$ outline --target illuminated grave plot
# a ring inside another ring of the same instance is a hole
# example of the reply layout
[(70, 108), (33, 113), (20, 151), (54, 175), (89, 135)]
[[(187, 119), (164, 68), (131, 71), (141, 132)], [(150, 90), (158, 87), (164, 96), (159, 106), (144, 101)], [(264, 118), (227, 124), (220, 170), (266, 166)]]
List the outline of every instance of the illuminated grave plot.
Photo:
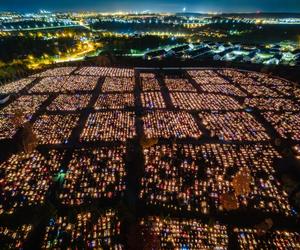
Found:
[(195, 82), (201, 86), (210, 85), (219, 85), (230, 84), (227, 80), (221, 77), (215, 76), (216, 77), (208, 76), (206, 77), (194, 77)]
[(63, 189), (59, 197), (62, 203), (66, 205), (73, 205), (88, 204), (97, 199), (111, 199), (122, 196), (125, 190), (125, 176), (126, 176), (124, 158), (126, 151), (126, 147), (120, 147), (116, 148), (107, 148), (87, 149), (75, 150), (72, 155), (72, 159), (68, 166), (68, 170), (66, 174)]
[(213, 93), (230, 95), (242, 97), (245, 97), (246, 95), (245, 93), (233, 85), (227, 84), (222, 84), (216, 85), (210, 84), (212, 85), (201, 85), (200, 87), (203, 92)]
[(257, 121), (249, 113), (243, 112), (227, 112), (225, 113), (202, 113), (199, 115), (202, 120), (203, 125), (211, 132), (211, 136), (217, 136), (221, 140), (232, 141), (230, 140), (247, 141), (265, 141), (271, 139), (267, 133), (264, 127)]
[(237, 173), (249, 170), (251, 178), (247, 183), (249, 190), (247, 194), (236, 193), (236, 209), (242, 208), (255, 211), (255, 210), (280, 214), (287, 216), (291, 216), (291, 208), (288, 201), (288, 195), (283, 190), (281, 185), (274, 177), (275, 172), (273, 164), (276, 159), (282, 158), (271, 146), (259, 145), (252, 146), (224, 145), (220, 144), (188, 145), (173, 144), (173, 146), (165, 145), (157, 145), (144, 150), (145, 166), (144, 175), (141, 180), (141, 187), (140, 198), (148, 205), (164, 208), (176, 211), (181, 211), (200, 212), (208, 215), (211, 211), (224, 212), (226, 208), (222, 200), (224, 195), (230, 194), (236, 190), (233, 180)]
[(19, 113), (28, 118), (34, 114), (41, 105), (48, 97), (47, 95), (23, 95), (18, 98), (7, 106), (2, 109), (0, 109), (0, 113), (3, 114), (14, 114)]
[(134, 75), (134, 71), (133, 69), (125, 68), (118, 68), (100, 67), (84, 67), (76, 71), (76, 74), (83, 75), (101, 76), (118, 77), (133, 77)]
[(255, 97), (281, 97), (282, 95), (278, 93), (274, 90), (271, 88), (265, 86), (255, 85), (241, 85), (242, 90), (243, 89), (251, 95)]
[(61, 95), (57, 96), (47, 108), (47, 110), (52, 111), (72, 111), (81, 110), (87, 107), (91, 97), (90, 95), (82, 95), (77, 94), (73, 95)]
[(56, 67), (58, 68), (49, 69), (40, 73), (33, 75), (35, 77), (47, 77), (60, 75), (61, 76), (65, 75), (69, 75), (77, 68), (75, 67)]
[[(0, 139), (12, 139), (13, 137), (16, 133), (18, 129), (18, 125), (15, 122), (15, 116), (12, 114), (1, 114), (0, 112)], [(21, 119), (22, 122), (26, 122), (26, 120), (23, 116)]]
[(197, 92), (197, 91), (193, 86), (188, 80), (189, 79), (177, 78), (165, 78), (165, 83), (169, 91), (175, 91), (192, 92)]
[(149, 241), (145, 244), (153, 249), (189, 249), (193, 250), (202, 249), (215, 249), (224, 250), (228, 249), (228, 235), (226, 226), (218, 225), (208, 225), (194, 219), (175, 219), (156, 217), (148, 217), (143, 219), (140, 221), (140, 225), (142, 232), (142, 239)]
[(236, 228), (234, 230), (237, 235), (239, 248), (242, 250), (257, 249), (300, 249), (300, 234), (296, 232), (282, 231), (271, 231), (264, 234), (259, 233), (258, 229), (246, 229), (248, 228), (240, 229)]
[(241, 109), (243, 108), (237, 101), (232, 98), (228, 96), (219, 95), (211, 94), (186, 93), (179, 93), (175, 92), (170, 94), (171, 98), (172, 101), (175, 107), (178, 108), (185, 110), (234, 110)]
[(158, 91), (160, 90), (160, 86), (158, 81), (155, 76), (155, 74), (149, 73), (141, 73), (140, 75), (141, 79), (142, 89), (144, 91)]
[(39, 143), (42, 144), (64, 144), (68, 143), (68, 141), (71, 135), (72, 131), (76, 126), (80, 116), (71, 114), (69, 115), (43, 115), (38, 118), (33, 125), (33, 130), (36, 136)]
[(117, 92), (132, 91), (134, 90), (134, 86), (135, 84), (133, 80), (133, 78), (110, 77), (106, 77), (102, 87), (102, 91), (105, 93), (110, 92)]
[(131, 93), (118, 93), (116, 94), (100, 94), (94, 106), (95, 110), (118, 109), (122, 109), (132, 107), (134, 107), (134, 95)]
[(133, 112), (114, 111), (110, 112), (104, 112), (94, 113), (90, 114), (83, 130), (80, 137), (82, 141), (96, 141), (100, 140), (107, 141), (125, 141), (132, 138), (136, 135), (135, 126), (135, 116)]
[(71, 92), (71, 93), (79, 91), (91, 91), (95, 88), (98, 81), (98, 77), (80, 76), (56, 76), (54, 77), (50, 77), (42, 78), (38, 83), (34, 85), (34, 87), (30, 89), (29, 93), (44, 93)]
[(31, 93), (45, 93), (58, 92), (62, 91), (63, 87), (66, 83), (69, 78), (68, 76), (54, 76), (52, 77), (47, 77), (43, 78), (37, 83), (28, 91)]
[(262, 114), (266, 119), (267, 121), (271, 123), (282, 138), (287, 139), (291, 139), (296, 141), (300, 141), (300, 117), (299, 113), (294, 113), (286, 112), (281, 114), (277, 114), (270, 112), (266, 112)]
[(300, 106), (296, 104), (291, 100), (282, 98), (246, 98), (244, 104), (245, 106), (253, 108), (256, 108), (260, 110), (275, 111), (300, 111)]
[(188, 70), (187, 73), (192, 77), (197, 77), (202, 78), (207, 77), (211, 78), (214, 77), (218, 77), (218, 75), (216, 71), (214, 70), (204, 69), (200, 69), (202, 70)]
[(141, 98), (142, 104), (144, 108), (150, 108), (148, 109), (155, 108), (166, 108), (166, 104), (165, 103), (162, 95), (161, 92), (143, 92), (145, 93), (141, 93)]
[(109, 210), (99, 215), (98, 213), (86, 212), (78, 213), (75, 219), (71, 220), (66, 216), (58, 216), (54, 218), (51, 218), (46, 228), (46, 232), (43, 241), (42, 249), (109, 249), (120, 250), (125, 249), (123, 245), (119, 243), (120, 231), (121, 231), (119, 218), (114, 210)]
[(13, 155), (6, 161), (0, 165), (0, 171), (4, 181), (2, 183), (0, 197), (0, 213), (12, 213), (17, 209), (25, 206), (40, 205), (44, 203), (46, 194), (53, 181), (53, 176), (58, 172), (61, 165), (61, 161), (63, 157), (63, 153), (55, 150), (51, 150), (46, 153), (39, 153), (38, 151), (34, 151), (31, 153), (22, 153)]
[(28, 224), (23, 224), (25, 225), (20, 226), (15, 229), (11, 229), (6, 227), (0, 226), (0, 237), (2, 242), (1, 244), (1, 248), (4, 249), (23, 249), (24, 245), (30, 234), (32, 232), (33, 226)]
[(23, 79), (9, 83), (0, 86), (0, 94), (10, 94), (17, 93), (23, 89), (35, 80), (34, 78), (25, 78)]
[(146, 114), (143, 118), (144, 126), (144, 132), (147, 138), (168, 138), (172, 137), (177, 138), (184, 138), (188, 137), (199, 138), (201, 137), (202, 133), (199, 129), (193, 118), (189, 113), (183, 112), (161, 111), (153, 111), (155, 112), (150, 112)]

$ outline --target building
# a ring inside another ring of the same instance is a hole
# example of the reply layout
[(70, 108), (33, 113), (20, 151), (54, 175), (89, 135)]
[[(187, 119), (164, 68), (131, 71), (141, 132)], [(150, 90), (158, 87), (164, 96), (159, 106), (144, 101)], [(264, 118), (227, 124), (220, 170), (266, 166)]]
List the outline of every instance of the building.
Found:
[(182, 46), (178, 46), (171, 49), (167, 52), (167, 56), (175, 57), (178, 56), (182, 55), (183, 53), (191, 49), (190, 45), (180, 45)]
[(145, 53), (143, 57), (143, 59), (148, 60), (159, 59), (163, 59), (167, 54), (166, 50), (162, 49), (163, 50), (158, 50)]
[(207, 47), (204, 47), (200, 48), (187, 52), (185, 55), (186, 58), (195, 59), (196, 59), (203, 56), (208, 54), (211, 53), (211, 49)]

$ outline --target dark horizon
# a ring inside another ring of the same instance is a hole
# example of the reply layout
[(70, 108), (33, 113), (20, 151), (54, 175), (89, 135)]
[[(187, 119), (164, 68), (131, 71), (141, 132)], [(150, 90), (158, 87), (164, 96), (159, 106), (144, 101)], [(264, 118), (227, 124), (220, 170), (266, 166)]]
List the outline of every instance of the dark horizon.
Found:
[(259, 15), (264, 15), (269, 14), (274, 15), (278, 14), (279, 15), (287, 14), (300, 15), (300, 11), (284, 11), (280, 12), (276, 11), (265, 11), (241, 12), (215, 12), (211, 11), (203, 12), (196, 12), (188, 11), (190, 12), (176, 11), (168, 11), (146, 11), (148, 12), (142, 11), (131, 11), (113, 10), (109, 11), (95, 10), (86, 10), (82, 9), (74, 10), (54, 10), (46, 9), (40, 8), (42, 9), (38, 9), (30, 11), (22, 10), (0, 9), (0, 13), (4, 13), (8, 12), (22, 14), (34, 13), (38, 13), (42, 11), (47, 11), (51, 13), (66, 13), (70, 12), (79, 13), (83, 12), (90, 13), (94, 12), (97, 13), (105, 13), (103, 14), (110, 13), (115, 13), (122, 12), (132, 14), (147, 14), (145, 13), (154, 14), (166, 14), (164, 13), (173, 14), (182, 14), (211, 15), (250, 15), (254, 14)]
[(179, 1), (181, 0), (160, 0), (162, 1), (155, 0), (150, 3), (144, 0), (137, 1), (131, 0), (122, 1), (118, 0), (113, 0), (109, 2), (102, 0), (87, 0), (83, 2), (78, 0), (74, 0), (71, 2), (68, 0), (58, 0), (46, 1), (30, 0), (26, 1), (16, 0), (1, 0), (0, 11), (27, 12), (36, 12), (42, 9), (57, 12), (76, 11), (115, 12), (121, 11), (128, 12), (136, 12), (149, 11), (155, 13), (169, 12), (172, 13), (182, 12), (205, 13), (213, 12), (222, 13), (254, 13), (258, 12), (267, 13), (300, 13), (300, 2), (297, 0), (288, 0), (284, 1), (274, 0), (270, 0), (267, 2), (256, 0), (250, 2), (245, 0), (235, 1), (237, 0), (221, 0), (211, 1), (205, 0), (200, 2), (195, 0)]

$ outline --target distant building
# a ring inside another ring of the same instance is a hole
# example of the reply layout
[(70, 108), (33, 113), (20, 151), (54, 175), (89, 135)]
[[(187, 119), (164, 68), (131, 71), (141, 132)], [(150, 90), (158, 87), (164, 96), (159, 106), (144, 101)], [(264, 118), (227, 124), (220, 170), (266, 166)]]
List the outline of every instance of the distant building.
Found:
[(212, 49), (219, 49), (217, 48), (221, 45), (219, 43), (211, 42), (206, 44), (208, 45), (207, 46)]
[(281, 50), (281, 46), (279, 45), (275, 45), (270, 48), (270, 52), (277, 53), (279, 53)]
[(227, 43), (223, 44), (220, 44), (218, 48), (218, 50), (223, 51), (224, 51), (233, 47), (231, 44), (225, 44)]
[(171, 49), (167, 52), (167, 56), (181, 56), (183, 52), (184, 53), (186, 51), (191, 49), (190, 45), (180, 45), (182, 46), (178, 46)]
[(187, 58), (195, 59), (202, 56), (206, 55), (211, 52), (211, 49), (207, 47), (201, 47), (203, 48), (198, 48), (198, 49), (187, 52), (185, 56)]
[(213, 56), (213, 60), (222, 60), (226, 55), (234, 50), (233, 48), (228, 48), (230, 49), (227, 49), (222, 52), (218, 53)]
[(242, 61), (247, 62), (251, 62), (254, 57), (255, 57), (257, 52), (259, 52), (259, 50), (254, 50), (252, 51), (247, 55), (244, 56), (242, 60)]
[(143, 59), (148, 60), (159, 59), (163, 59), (167, 54), (167, 52), (163, 49), (164, 50), (159, 50), (148, 52), (144, 54)]
[(282, 58), (282, 55), (278, 53), (276, 54), (275, 54), (273, 58), (270, 59), (265, 61), (264, 63), (267, 64), (274, 64), (278, 65), (280, 62)]
[(236, 49), (241, 49), (242, 46), (241, 43), (237, 42), (231, 42), (232, 47), (234, 47)]

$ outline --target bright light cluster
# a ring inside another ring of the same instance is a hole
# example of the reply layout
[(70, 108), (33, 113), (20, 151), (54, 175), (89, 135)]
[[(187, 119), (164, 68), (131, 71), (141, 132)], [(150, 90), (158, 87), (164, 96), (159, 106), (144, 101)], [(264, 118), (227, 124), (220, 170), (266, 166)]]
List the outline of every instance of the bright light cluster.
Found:
[(224, 85), (230, 83), (227, 80), (221, 77), (212, 77), (207, 76), (205, 77), (197, 77), (193, 78), (197, 84), (201, 85), (199, 86), (206, 85)]
[(192, 77), (204, 78), (205, 77), (211, 78), (218, 77), (217, 71), (213, 70), (205, 69), (201, 69), (203, 70), (187, 70), (187, 73)]
[(83, 75), (101, 76), (120, 77), (133, 77), (134, 75), (134, 70), (132, 69), (122, 68), (118, 68), (100, 67), (84, 67), (76, 71), (76, 74)]
[(86, 91), (93, 91), (98, 82), (99, 78), (97, 77), (82, 76), (78, 76), (72, 75), (67, 80), (62, 90), (65, 92), (69, 92)]
[(300, 118), (299, 113), (295, 113), (287, 112), (281, 114), (277, 114), (269, 112), (262, 113), (266, 120), (271, 123), (282, 138), (287, 139), (291, 139), (296, 141), (300, 141)]
[(247, 76), (250, 77), (251, 77), (256, 80), (259, 84), (263, 85), (280, 86), (292, 86), (292, 84), (291, 83), (284, 80), (283, 79), (275, 78), (274, 77), (259, 73), (253, 72), (247, 72)]
[(87, 107), (88, 104), (91, 96), (87, 94), (79, 95), (81, 94), (69, 95), (62, 94), (57, 96), (47, 108), (47, 110), (52, 111), (72, 111), (81, 110)]
[(57, 67), (55, 68), (49, 69), (40, 73), (33, 75), (33, 77), (42, 77), (59, 76), (69, 75), (77, 68), (75, 67)]
[(195, 92), (197, 91), (193, 86), (188, 80), (189, 79), (177, 78), (166, 78), (165, 81), (165, 83), (169, 91), (176, 91), (191, 92)]
[(246, 98), (244, 104), (245, 106), (253, 108), (256, 108), (260, 110), (269, 111), (300, 111), (300, 105), (297, 104), (291, 100), (282, 98)]
[(118, 92), (133, 91), (134, 89), (134, 82), (132, 78), (128, 78), (112, 77), (106, 77), (102, 87), (102, 91), (105, 93), (106, 92)]
[(144, 126), (144, 132), (147, 138), (168, 138), (172, 137), (177, 138), (185, 138), (187, 137), (200, 138), (202, 134), (194, 120), (194, 119), (189, 113), (183, 112), (161, 111), (156, 111), (152, 112), (148, 112), (143, 118)]
[(7, 139), (12, 138), (15, 134), (17, 130), (17, 126), (14, 122), (15, 117), (19, 117), (23, 123), (30, 120), (32, 116), (40, 106), (48, 97), (44, 95), (33, 95), (35, 96), (27, 95), (23, 95), (16, 100), (5, 107), (0, 111), (0, 139)]
[(225, 69), (221, 70), (218, 70), (218, 71), (220, 74), (221, 75), (229, 78), (233, 80), (237, 80), (240, 79), (248, 77), (246, 76), (248, 75), (244, 72), (238, 71), (239, 70), (229, 69)]
[(65, 93), (67, 92), (88, 91), (92, 91), (95, 87), (98, 81), (98, 77), (79, 76), (75, 76), (71, 75), (73, 76), (59, 76), (42, 78), (39, 83), (35, 84), (33, 88), (31, 88), (29, 92), (32, 93), (56, 93), (61, 92)]
[(125, 141), (132, 138), (136, 135), (135, 128), (135, 116), (133, 112), (114, 111), (112, 112), (106, 112), (94, 113), (90, 114), (83, 130), (80, 137), (82, 141), (96, 141), (100, 140), (107, 141)]
[(79, 117), (77, 114), (70, 114), (68, 115), (44, 115), (40, 116), (33, 126), (33, 130), (37, 137), (39, 144), (67, 144), (70, 137), (73, 129), (77, 124)]
[(300, 234), (296, 232), (282, 231), (275, 231), (269, 232), (265, 235), (261, 236), (256, 229), (249, 229), (245, 228), (241, 229), (235, 228), (234, 230), (237, 235), (239, 246), (241, 250), (258, 249), (300, 249)]
[(244, 97), (247, 95), (242, 91), (233, 85), (229, 84), (220, 84), (216, 85), (210, 84), (204, 84), (206, 85), (201, 85), (200, 88), (203, 92), (213, 93), (217, 93), (229, 95)]
[(0, 110), (0, 113), (5, 114), (15, 114), (16, 111), (20, 111), (25, 115), (31, 115), (35, 113), (36, 111), (40, 106), (48, 97), (47, 95), (23, 95), (7, 106)]
[(154, 146), (148, 149), (144, 149), (145, 165), (145, 172), (141, 182), (142, 188), (140, 194), (140, 198), (146, 202), (146, 204), (178, 211), (194, 211), (206, 214), (216, 210), (222, 212), (224, 209), (221, 202), (221, 198), (223, 194), (233, 191), (233, 187), (230, 181), (234, 175), (240, 169), (244, 167), (249, 167), (253, 178), (251, 185), (251, 192), (249, 197), (244, 196), (240, 196), (238, 202), (240, 207), (262, 211), (282, 214), (287, 215), (291, 215), (291, 209), (288, 201), (288, 197), (274, 177), (275, 172), (273, 166), (274, 160), (282, 158), (271, 146), (265, 146), (261, 144), (253, 146), (224, 145), (220, 144), (206, 144), (197, 146), (174, 144), (172, 146), (166, 145)]
[(291, 85), (275, 85), (272, 87), (278, 91), (276, 92), (279, 92), (281, 96), (288, 97), (288, 98), (292, 98), (297, 97), (297, 91), (299, 91), (299, 87)]
[(120, 222), (115, 210), (108, 210), (98, 216), (97, 213), (88, 212), (84, 212), (77, 214), (76, 219), (72, 221), (66, 216), (58, 216), (55, 218), (50, 219), (46, 231), (43, 241), (42, 249), (61, 249), (65, 248), (70, 249), (72, 248), (77, 249), (108, 249), (121, 250), (125, 248), (118, 242), (117, 238), (120, 234)]
[(134, 107), (134, 95), (131, 93), (118, 93), (116, 94), (100, 94), (94, 106), (95, 110), (118, 109), (123, 109), (131, 107)]
[(3, 179), (0, 196), (0, 213), (12, 213), (17, 209), (24, 206), (29, 206), (43, 204), (45, 200), (45, 197), (50, 185), (53, 183), (52, 179), (55, 173), (57, 173), (60, 167), (61, 161), (64, 154), (55, 150), (50, 150), (50, 151), (43, 153), (36, 151), (27, 154), (25, 153), (17, 154), (12, 156), (6, 161), (0, 165), (0, 170), (4, 177)]
[(142, 90), (145, 91), (158, 91), (160, 90), (160, 86), (159, 83), (154, 74), (141, 74), (141, 78)]
[(241, 85), (241, 88), (245, 90), (247, 92), (255, 97), (280, 97), (281, 95), (273, 89), (266, 86), (254, 85)]
[(102, 198), (109, 199), (115, 198), (122, 195), (125, 190), (125, 166), (123, 158), (126, 152), (126, 148), (123, 147), (108, 149), (110, 148), (84, 149), (73, 151), (72, 159), (69, 164), (67, 173), (65, 177), (63, 188), (59, 197), (63, 204), (70, 205), (90, 204), (93, 200)]
[(55, 76), (53, 77), (47, 77), (43, 78), (37, 83), (29, 90), (29, 93), (45, 93), (56, 92), (60, 92), (64, 85), (65, 85), (68, 78), (68, 76)]
[(23, 249), (24, 245), (24, 243), (27, 239), (30, 233), (32, 232), (33, 226), (28, 224), (25, 224), (15, 229), (10, 229), (6, 227), (1, 226), (0, 229), (0, 238), (5, 239), (9, 239), (5, 242), (4, 240), (2, 243), (1, 247), (3, 247), (3, 249)]
[(152, 249), (190, 249), (194, 250), (199, 249), (213, 249), (226, 250), (228, 247), (228, 237), (227, 230), (226, 226), (215, 224), (217, 225), (210, 225), (204, 224), (199, 221), (192, 219), (173, 219), (157, 217), (149, 217), (141, 219), (140, 223), (142, 229), (142, 234), (143, 238), (151, 237), (152, 241), (147, 244), (156, 244)]
[(161, 92), (143, 92), (145, 93), (141, 93), (141, 98), (143, 107), (146, 108), (150, 109), (155, 108), (166, 108), (166, 106), (162, 95)]
[(172, 101), (175, 107), (178, 108), (186, 110), (237, 110), (242, 109), (242, 108), (237, 101), (232, 98), (228, 96), (211, 94), (186, 93), (183, 92), (179, 93), (175, 92), (170, 94), (171, 98)]
[(25, 78), (23, 79), (9, 83), (4, 85), (0, 85), (0, 94), (8, 94), (17, 93), (19, 92), (35, 80), (34, 78)]
[[(17, 127), (13, 121), (14, 117), (14, 115), (10, 114), (1, 114), (0, 112), (0, 139), (10, 139), (14, 136), (17, 131)], [(25, 119), (24, 122), (26, 121)]]
[(221, 140), (229, 141), (233, 140), (244, 141), (265, 141), (271, 139), (262, 125), (254, 119), (254, 117), (248, 113), (244, 112), (227, 112), (225, 113), (202, 113), (199, 115), (202, 120), (203, 125), (211, 132), (211, 136), (217, 136)]

